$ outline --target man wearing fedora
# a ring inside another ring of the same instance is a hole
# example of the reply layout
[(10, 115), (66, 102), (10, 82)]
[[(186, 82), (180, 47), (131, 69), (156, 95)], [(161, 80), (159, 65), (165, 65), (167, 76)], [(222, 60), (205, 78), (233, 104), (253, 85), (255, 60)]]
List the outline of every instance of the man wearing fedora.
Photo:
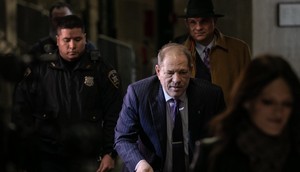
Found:
[(211, 0), (189, 0), (186, 8), (185, 15), (178, 16), (185, 19), (186, 26), (189, 33), (176, 38), (172, 41), (183, 44), (191, 51), (193, 58), (193, 62), (194, 68), (192, 73), (193, 77), (206, 79), (221, 87), (223, 91), (226, 103), (228, 104), (229, 94), (235, 80), (239, 74), (250, 61), (251, 60), (249, 47), (244, 41), (222, 34), (216, 27), (217, 19), (225, 15), (219, 14), (215, 14), (213, 4)]

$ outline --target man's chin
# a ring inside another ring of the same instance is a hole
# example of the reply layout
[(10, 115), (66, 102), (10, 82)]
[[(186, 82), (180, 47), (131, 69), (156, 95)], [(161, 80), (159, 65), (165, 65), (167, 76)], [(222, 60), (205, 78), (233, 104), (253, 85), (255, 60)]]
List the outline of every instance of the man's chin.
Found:
[(182, 91), (172, 91), (170, 96), (176, 98), (181, 96), (182, 95)]
[(203, 36), (198, 36), (194, 38), (197, 42), (203, 42), (205, 39), (205, 37)]
[(80, 58), (77, 56), (68, 56), (69, 61), (75, 61)]

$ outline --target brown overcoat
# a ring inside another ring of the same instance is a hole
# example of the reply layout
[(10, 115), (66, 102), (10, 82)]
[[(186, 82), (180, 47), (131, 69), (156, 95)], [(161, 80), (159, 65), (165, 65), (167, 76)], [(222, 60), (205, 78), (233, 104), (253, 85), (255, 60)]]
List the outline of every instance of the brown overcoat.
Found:
[[(238, 76), (245, 67), (251, 60), (250, 50), (247, 44), (243, 41), (236, 38), (230, 37), (223, 34), (218, 30), (216, 28), (215, 33), (215, 43), (210, 53), (210, 64), (211, 80), (213, 84), (219, 85), (222, 89), (224, 94), (226, 105), (229, 100), (229, 95), (235, 81)], [(183, 44), (189, 48), (192, 54), (195, 66), (196, 56), (197, 51), (194, 46), (195, 45), (191, 38), (188, 38)], [(195, 71), (196, 67), (195, 67), (194, 67), (193, 76), (195, 76)]]

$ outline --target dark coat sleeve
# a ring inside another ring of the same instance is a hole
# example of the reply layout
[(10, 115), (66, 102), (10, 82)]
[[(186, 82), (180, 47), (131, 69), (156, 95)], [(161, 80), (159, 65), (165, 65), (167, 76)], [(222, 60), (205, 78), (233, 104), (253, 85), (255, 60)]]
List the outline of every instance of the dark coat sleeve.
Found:
[(144, 159), (139, 150), (137, 142), (139, 133), (140, 125), (139, 127), (138, 102), (139, 104), (138, 99), (132, 86), (130, 85), (127, 90), (127, 93), (124, 98), (123, 103), (122, 109), (119, 116), (115, 131), (115, 148), (119, 155), (123, 160), (129, 170), (130, 171), (134, 171), (136, 164), (142, 159)]

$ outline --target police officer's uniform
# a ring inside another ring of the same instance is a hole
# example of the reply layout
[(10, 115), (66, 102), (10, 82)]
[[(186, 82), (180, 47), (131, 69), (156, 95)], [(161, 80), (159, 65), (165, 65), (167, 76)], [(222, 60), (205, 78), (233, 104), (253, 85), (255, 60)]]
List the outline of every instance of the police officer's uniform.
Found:
[[(121, 106), (122, 100), (121, 83), (118, 75), (116, 71), (102, 60), (98, 53), (92, 52), (85, 52), (77, 63), (66, 63), (58, 54), (60, 53), (55, 53), (56, 59), (49, 62), (40, 62), (27, 69), (25, 80), (20, 82), (16, 88), (14, 103), (14, 120), (20, 131), (21, 141), (20, 145), (24, 146), (25, 152), (26, 166), (32, 166), (37, 171), (49, 171), (59, 169), (66, 169), (70, 167), (64, 165), (69, 162), (75, 167), (76, 171), (85, 166), (84, 162), (96, 162), (97, 156), (105, 154), (109, 154), (113, 155), (114, 129)], [(41, 166), (48, 168), (50, 170), (40, 170), (38, 164), (45, 163)], [(85, 168), (80, 171), (87, 171)]]

